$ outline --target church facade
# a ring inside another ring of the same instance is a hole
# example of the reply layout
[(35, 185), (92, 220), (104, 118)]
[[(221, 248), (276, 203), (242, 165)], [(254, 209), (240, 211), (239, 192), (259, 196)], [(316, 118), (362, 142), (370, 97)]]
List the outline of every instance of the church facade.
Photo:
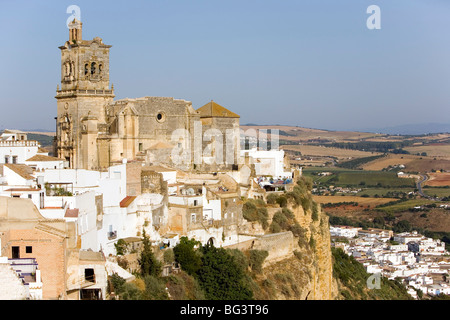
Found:
[(68, 161), (70, 168), (80, 168), (92, 170), (104, 170), (113, 164), (125, 160), (140, 160), (150, 165), (163, 164), (185, 170), (236, 170), (240, 152), (240, 142), (239, 115), (234, 113), (212, 101), (199, 108), (195, 109), (190, 101), (168, 97), (147, 97), (115, 100), (114, 89), (109, 80), (109, 54), (111, 46), (104, 44), (102, 38), (96, 37), (92, 40), (82, 40), (82, 22), (74, 20), (69, 25), (69, 39), (61, 48), (61, 87), (58, 86), (56, 94), (57, 105), (55, 155)]

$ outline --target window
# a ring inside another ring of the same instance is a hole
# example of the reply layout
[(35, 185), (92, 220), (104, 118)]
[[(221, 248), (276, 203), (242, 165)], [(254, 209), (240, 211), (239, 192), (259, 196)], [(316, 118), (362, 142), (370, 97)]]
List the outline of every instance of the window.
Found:
[(158, 112), (158, 114), (156, 116), (156, 120), (161, 123), (165, 121), (165, 113), (163, 112)]
[(143, 151), (143, 143), (139, 143), (139, 151)]
[(17, 158), (19, 157), (15, 156), (12, 156), (12, 162), (13, 164), (17, 164)]
[(85, 271), (85, 280), (91, 282), (95, 282), (95, 276), (94, 269), (90, 268), (86, 268)]
[(32, 199), (32, 194), (28, 194), (28, 198), (31, 199)]
[(5, 164), (8, 164), (9, 162), (9, 156), (5, 156)]
[(16, 246), (13, 246), (12, 249), (12, 259), (16, 259), (20, 258), (20, 247)]
[(32, 253), (32, 246), (26, 246), (26, 253)]

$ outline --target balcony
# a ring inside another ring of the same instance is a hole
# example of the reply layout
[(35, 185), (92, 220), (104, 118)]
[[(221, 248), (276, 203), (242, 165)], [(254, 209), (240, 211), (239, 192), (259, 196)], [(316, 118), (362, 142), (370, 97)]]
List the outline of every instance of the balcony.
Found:
[(107, 233), (108, 240), (112, 240), (117, 238), (117, 231), (111, 231)]

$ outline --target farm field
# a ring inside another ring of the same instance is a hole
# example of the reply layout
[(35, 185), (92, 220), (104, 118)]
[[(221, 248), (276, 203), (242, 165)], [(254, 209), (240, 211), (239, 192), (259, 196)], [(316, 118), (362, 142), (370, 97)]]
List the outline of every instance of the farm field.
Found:
[(415, 180), (408, 178), (398, 178), (396, 172), (372, 171), (354, 171), (352, 172), (343, 172), (339, 174), (336, 183), (338, 185), (348, 185), (371, 186), (394, 187), (411, 187), (415, 186)]
[(414, 200), (409, 200), (390, 205), (385, 207), (378, 208), (375, 210), (387, 213), (394, 213), (406, 211), (416, 206), (420, 206), (435, 203), (435, 201), (423, 199), (412, 199)]
[[(378, 171), (355, 170), (340, 168), (304, 168), (303, 173), (305, 176), (310, 177), (316, 182), (320, 182), (322, 184), (332, 184), (336, 186), (350, 186), (364, 188), (369, 186), (378, 187), (410, 187), (415, 188), (415, 180), (411, 178), (398, 178), (396, 172)], [(330, 172), (333, 174), (326, 176), (318, 176), (317, 172)]]
[(313, 197), (314, 201), (321, 204), (328, 203), (332, 203), (353, 202), (357, 202), (361, 206), (369, 206), (373, 207), (382, 204), (384, 204), (389, 202), (398, 200), (399, 199), (387, 198), (372, 198), (368, 197), (350, 196), (322, 196), (314, 195)]
[(446, 188), (430, 187), (425, 187), (427, 188), (423, 188), (423, 192), (428, 195), (433, 197), (435, 196), (440, 198), (449, 197), (450, 197), (450, 188)]
[(422, 157), (419, 156), (403, 154), (388, 154), (387, 156), (367, 163), (361, 166), (365, 170), (381, 170), (390, 166), (400, 165), (402, 164), (406, 166), (406, 170), (408, 168), (407, 164)]
[(330, 140), (340, 142), (347, 141), (358, 141), (361, 139), (365, 139), (373, 137), (378, 137), (383, 135), (373, 133), (369, 133), (348, 131), (333, 131), (318, 129), (308, 128), (293, 126), (271, 125), (241, 125), (240, 128), (246, 132), (250, 129), (260, 130), (277, 129), (279, 130), (279, 139), (282, 140), (292, 141), (293, 143), (297, 142), (320, 139), (323, 140)]
[(435, 157), (442, 157), (448, 160), (450, 160), (450, 145), (448, 144), (431, 144), (429, 145), (419, 146), (405, 147), (404, 149), (412, 154), (416, 154), (418, 153), (420, 154), (424, 152), (428, 155), (426, 156)]
[(450, 172), (446, 172), (442, 173), (428, 173), (429, 179), (425, 184), (427, 186), (432, 186), (436, 187), (443, 186), (450, 186)]
[(407, 194), (410, 192), (414, 192), (414, 187), (405, 188), (399, 187), (397, 188), (373, 188), (363, 189), (355, 195), (359, 196), (368, 195), (366, 196), (373, 197), (378, 196), (382, 197), (389, 193), (403, 193)]
[(306, 156), (315, 157), (334, 157), (340, 160), (346, 160), (356, 158), (367, 157), (377, 155), (381, 153), (352, 150), (337, 148), (327, 147), (307, 145), (281, 145), (280, 148), (284, 150), (301, 152), (302, 158)]
[(406, 167), (401, 171), (408, 172), (423, 172), (421, 173), (430, 172), (433, 170), (450, 170), (450, 160), (446, 160), (446, 159), (421, 156), (404, 154), (390, 154), (385, 157), (369, 162), (361, 166), (363, 170), (381, 170), (390, 166), (393, 166), (402, 164)]

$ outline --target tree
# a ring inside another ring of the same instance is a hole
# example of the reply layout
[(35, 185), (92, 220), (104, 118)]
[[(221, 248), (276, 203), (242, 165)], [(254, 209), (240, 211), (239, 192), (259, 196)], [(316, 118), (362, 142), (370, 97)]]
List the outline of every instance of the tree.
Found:
[(271, 193), (267, 195), (266, 199), (268, 204), (276, 204), (277, 202), (278, 196), (279, 195), (275, 193)]
[(181, 237), (180, 241), (173, 249), (175, 260), (180, 264), (181, 268), (189, 274), (194, 276), (201, 266), (202, 262), (201, 258), (198, 252), (194, 248), (201, 243), (193, 239), (190, 240), (186, 237)]
[(125, 255), (128, 250), (129, 245), (125, 240), (121, 239), (119, 239), (114, 245), (116, 250), (116, 254), (119, 255)]
[(408, 232), (411, 231), (412, 228), (410, 222), (407, 220), (401, 220), (393, 226), (393, 231), (396, 233)]
[(217, 248), (212, 245), (208, 245), (201, 247), (202, 255), (202, 268), (197, 270), (197, 277), (199, 282), (205, 293), (206, 299), (213, 300), (248, 300), (253, 298), (253, 293), (249, 287), (245, 284), (245, 274), (236, 262), (234, 257), (227, 252), (224, 248)]
[(143, 249), (138, 260), (141, 270), (141, 276), (149, 275), (156, 276), (156, 277), (160, 275), (162, 270), (160, 262), (156, 258), (152, 250), (149, 237), (146, 234), (144, 229), (143, 236)]

